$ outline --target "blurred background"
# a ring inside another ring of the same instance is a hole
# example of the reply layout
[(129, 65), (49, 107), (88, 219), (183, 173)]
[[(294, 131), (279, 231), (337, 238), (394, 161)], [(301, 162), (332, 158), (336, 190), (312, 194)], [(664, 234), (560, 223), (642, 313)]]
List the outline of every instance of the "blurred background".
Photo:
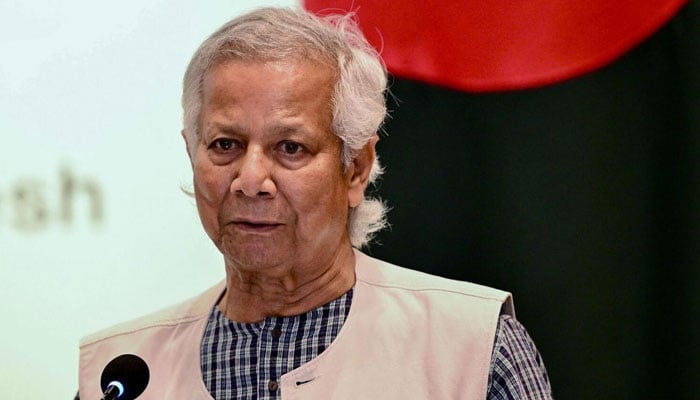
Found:
[[(636, 36), (582, 68), (548, 70), (551, 74), (526, 75), (523, 68), (442, 69), (424, 50), (424, 35), (384, 25), (370, 13), (402, 22), (431, 2), (380, 2), (393, 13), (373, 9), (375, 2), (353, 1), (369, 37), (381, 31), (382, 51), (393, 74), (389, 106), (392, 111), (377, 149), (388, 172), (374, 191), (391, 205), (391, 226), (367, 252), (390, 262), (452, 278), (467, 280), (512, 291), (518, 314), (544, 357), (557, 399), (636, 398), (696, 398), (694, 381), (700, 374), (700, 299), (695, 293), (700, 274), (700, 2), (651, 1), (647, 10), (663, 10)], [(296, 5), (297, 1), (164, 1), (148, 0), (98, 4), (83, 0), (0, 3), (0, 130), (4, 145), (0, 149), (0, 317), (4, 321), (0, 351), (0, 397), (25, 399), (72, 398), (77, 388), (78, 339), (96, 329), (158, 309), (193, 295), (223, 278), (222, 262), (200, 226), (193, 201), (180, 191), (192, 178), (180, 134), (180, 82), (190, 56), (203, 39), (231, 17), (261, 5)], [(540, 40), (516, 55), (485, 47), (479, 55), (497, 54), (503, 60), (546, 60), (537, 50), (562, 34), (545, 29), (551, 17), (523, 21), (537, 30)], [(310, 9), (345, 8), (344, 2), (305, 2)], [(454, 40), (469, 44), (473, 38), (451, 29)], [(591, 30), (604, 35), (611, 34), (602, 23)], [(449, 45), (436, 52), (456, 54)], [(442, 27), (429, 17), (419, 22)], [(636, 18), (621, 19), (632, 27)]]
[(78, 342), (82, 336), (111, 324), (155, 310), (190, 297), (224, 278), (222, 260), (200, 226), (194, 202), (179, 189), (192, 181), (181, 130), (181, 80), (190, 57), (202, 40), (230, 18), (262, 4), (293, 5), (294, 1), (207, 1), (205, 5), (196, 1), (128, 0), (113, 3), (73, 0), (57, 2), (27, 0), (0, 2), (0, 134), (3, 144), (0, 148), (0, 318), (3, 322), (0, 347), (0, 398), (36, 400), (51, 398), (71, 399), (77, 390)]

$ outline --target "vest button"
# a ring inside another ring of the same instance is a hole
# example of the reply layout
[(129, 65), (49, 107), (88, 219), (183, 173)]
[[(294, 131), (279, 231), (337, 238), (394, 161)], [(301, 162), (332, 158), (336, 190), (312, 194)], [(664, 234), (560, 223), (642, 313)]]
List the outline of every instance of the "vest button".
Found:
[(275, 327), (271, 332), (272, 337), (275, 338), (279, 338), (281, 335), (281, 329), (277, 327)]
[(270, 380), (268, 383), (268, 390), (272, 392), (276, 392), (279, 388), (279, 384), (278, 382), (274, 380)]

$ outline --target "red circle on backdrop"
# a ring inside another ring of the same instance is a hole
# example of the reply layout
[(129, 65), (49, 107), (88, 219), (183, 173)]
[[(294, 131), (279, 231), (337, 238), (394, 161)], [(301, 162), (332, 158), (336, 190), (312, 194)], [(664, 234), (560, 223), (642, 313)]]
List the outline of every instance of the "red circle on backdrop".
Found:
[(424, 81), (462, 90), (481, 92), (523, 89), (555, 83), (590, 72), (611, 62), (650, 36), (670, 19), (687, 1), (683, 0), (496, 0), (458, 1), (378, 0), (303, 0), (304, 7), (313, 12), (323, 14), (354, 11), (366, 37), (380, 52), (390, 72), (396, 76)]

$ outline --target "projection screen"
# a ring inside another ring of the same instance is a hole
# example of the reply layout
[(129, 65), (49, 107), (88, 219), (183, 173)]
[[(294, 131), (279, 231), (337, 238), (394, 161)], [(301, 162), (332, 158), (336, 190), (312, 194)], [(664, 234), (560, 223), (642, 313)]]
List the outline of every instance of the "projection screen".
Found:
[(194, 50), (204, 38), (231, 17), (261, 5), (296, 5), (292, 0), (260, 1), (127, 0), (116, 2), (74, 0), (59, 1), (5, 1), (0, 8), (0, 41), (3, 60), (0, 64), (1, 153), (0, 162), (0, 284), (2, 332), (0, 347), (0, 399), (72, 399), (77, 389), (78, 338), (103, 327), (153, 311), (193, 295), (224, 278), (221, 258), (200, 227), (193, 200), (181, 191), (191, 183), (190, 166), (180, 134), (181, 122), (180, 94), (182, 74)]

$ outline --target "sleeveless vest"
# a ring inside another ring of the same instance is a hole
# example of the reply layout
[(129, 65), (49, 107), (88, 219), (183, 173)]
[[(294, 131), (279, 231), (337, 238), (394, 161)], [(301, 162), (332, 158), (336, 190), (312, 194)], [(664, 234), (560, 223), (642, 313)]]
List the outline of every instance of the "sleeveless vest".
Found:
[[(356, 251), (356, 281), (351, 308), (344, 325), (333, 343), (318, 357), (281, 377), (280, 386), (282, 400), (305, 399), (485, 399), (496, 325), (500, 313), (514, 314), (512, 299), (509, 293), (465, 282), (450, 280), (399, 267), (377, 260)], [(104, 366), (116, 356), (126, 353), (136, 354), (145, 360), (150, 370), (150, 382), (139, 400), (213, 400), (203, 382), (199, 357), (201, 340), (209, 314), (225, 288), (222, 282), (201, 295), (165, 310), (108, 329), (83, 339), (80, 348), (80, 398), (84, 400), (101, 398), (100, 378)]]

